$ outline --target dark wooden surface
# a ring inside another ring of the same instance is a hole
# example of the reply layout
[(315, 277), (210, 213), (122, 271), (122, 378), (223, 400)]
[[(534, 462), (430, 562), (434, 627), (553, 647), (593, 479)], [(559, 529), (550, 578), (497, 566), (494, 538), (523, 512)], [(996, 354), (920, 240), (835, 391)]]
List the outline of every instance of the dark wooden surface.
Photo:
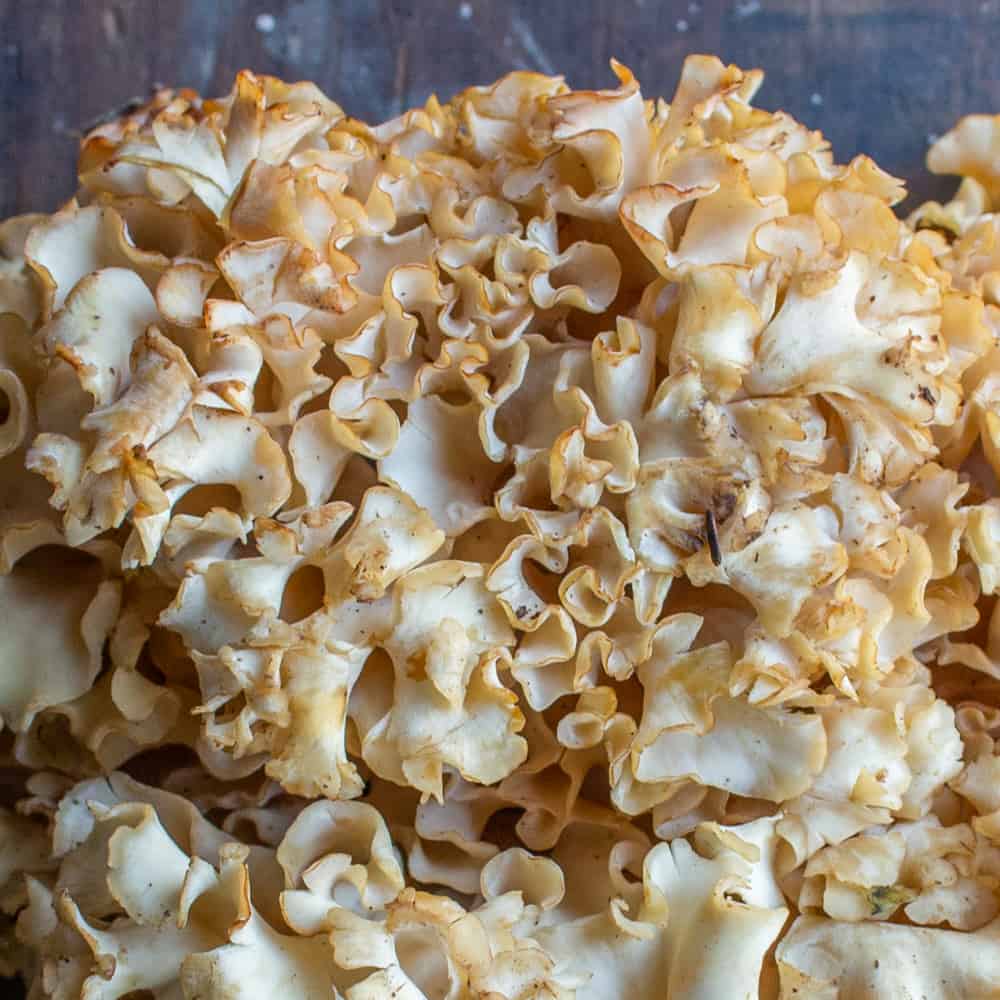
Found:
[(944, 131), (959, 114), (1000, 109), (1000, 0), (911, 0), (907, 3), (853, 0), (510, 0), (161, 0), (0, 0), (0, 217), (21, 211), (52, 208), (72, 192), (76, 129), (157, 82), (191, 86), (213, 94), (227, 90), (235, 71), (245, 66), (289, 77), (314, 79), (350, 113), (369, 119), (385, 118), (434, 92), (446, 97), (469, 83), (486, 82), (518, 66), (565, 73), (572, 85), (591, 86), (609, 83), (608, 59), (614, 55), (634, 68), (647, 95), (670, 94), (685, 53), (709, 51), (745, 66), (762, 66), (769, 74), (759, 100), (763, 106), (785, 108), (827, 133), (841, 158), (865, 150), (924, 196), (951, 189), (922, 173), (928, 136)]

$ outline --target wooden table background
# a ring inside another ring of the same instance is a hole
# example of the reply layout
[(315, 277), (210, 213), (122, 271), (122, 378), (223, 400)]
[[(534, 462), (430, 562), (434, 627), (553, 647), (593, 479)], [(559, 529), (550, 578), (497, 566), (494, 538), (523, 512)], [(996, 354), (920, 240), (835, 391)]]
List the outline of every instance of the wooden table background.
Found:
[(964, 113), (1000, 110), (1000, 0), (912, 0), (905, 2), (845, 0), (342, 0), (0, 0), (0, 218), (19, 211), (51, 209), (72, 193), (77, 129), (158, 82), (220, 93), (228, 89), (235, 71), (245, 66), (288, 77), (314, 79), (350, 113), (370, 120), (388, 117), (435, 92), (444, 97), (471, 83), (487, 82), (516, 67), (564, 73), (573, 86), (600, 86), (613, 82), (607, 61), (614, 55), (635, 70), (647, 95), (670, 95), (686, 52), (712, 52), (741, 65), (764, 67), (768, 75), (758, 103), (784, 108), (824, 131), (842, 160), (862, 150), (910, 182), (916, 196), (947, 194), (952, 184), (925, 175), (922, 162), (928, 141)]

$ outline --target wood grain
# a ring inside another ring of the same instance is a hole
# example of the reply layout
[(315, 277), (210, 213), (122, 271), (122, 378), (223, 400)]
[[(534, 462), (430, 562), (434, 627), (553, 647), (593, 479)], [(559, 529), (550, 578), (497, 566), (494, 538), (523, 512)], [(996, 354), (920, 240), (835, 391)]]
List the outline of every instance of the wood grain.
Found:
[(670, 94), (685, 53), (706, 50), (745, 66), (760, 65), (769, 73), (759, 101), (765, 106), (785, 108), (825, 131), (841, 160), (864, 150), (901, 177), (921, 196), (949, 191), (951, 184), (925, 175), (922, 163), (929, 135), (942, 133), (962, 113), (1000, 109), (1000, 0), (877, 2), (862, 0), (711, 0), (672, 2), (649, 0), (239, 0), (175, 0), (167, 5), (141, 0), (0, 0), (0, 217), (19, 211), (51, 209), (74, 190), (75, 130), (159, 81), (217, 93), (227, 89), (236, 70), (245, 66), (290, 77), (314, 79), (351, 113), (370, 120), (385, 118), (435, 92), (446, 97), (469, 83), (488, 81), (516, 67), (564, 72), (574, 85), (598, 86), (609, 82), (608, 59), (614, 55), (631, 65), (647, 94)]

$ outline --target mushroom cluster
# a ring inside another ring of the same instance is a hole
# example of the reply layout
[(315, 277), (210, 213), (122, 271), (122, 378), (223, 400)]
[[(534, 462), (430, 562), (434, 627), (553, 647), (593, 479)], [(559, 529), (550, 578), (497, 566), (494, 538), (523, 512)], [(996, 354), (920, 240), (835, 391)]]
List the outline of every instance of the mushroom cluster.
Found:
[(994, 996), (1000, 979), (1000, 117), (969, 116), (931, 148), (930, 169), (964, 177), (953, 201), (894, 214), (906, 190), (865, 155), (837, 165), (824, 137), (785, 114), (751, 106), (763, 74), (690, 56), (671, 102), (647, 100), (621, 64), (614, 90), (571, 91), (561, 78), (520, 71), (374, 127), (349, 117), (314, 86), (241, 72), (223, 100), (168, 89), (84, 138), (76, 197), (56, 212), (0, 223), (0, 751), (13, 793), (0, 813), (0, 972), (25, 976), (33, 1000), (271, 1000), (645, 1000)]

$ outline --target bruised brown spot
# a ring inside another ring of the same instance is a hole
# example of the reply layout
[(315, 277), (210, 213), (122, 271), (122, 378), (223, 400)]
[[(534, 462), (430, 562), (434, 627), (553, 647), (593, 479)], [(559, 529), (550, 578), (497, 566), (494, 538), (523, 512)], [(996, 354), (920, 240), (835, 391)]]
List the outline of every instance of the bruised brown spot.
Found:
[(729, 519), (735, 509), (737, 501), (737, 496), (735, 492), (724, 490), (716, 490), (712, 495), (711, 510), (717, 523), (723, 523)]

